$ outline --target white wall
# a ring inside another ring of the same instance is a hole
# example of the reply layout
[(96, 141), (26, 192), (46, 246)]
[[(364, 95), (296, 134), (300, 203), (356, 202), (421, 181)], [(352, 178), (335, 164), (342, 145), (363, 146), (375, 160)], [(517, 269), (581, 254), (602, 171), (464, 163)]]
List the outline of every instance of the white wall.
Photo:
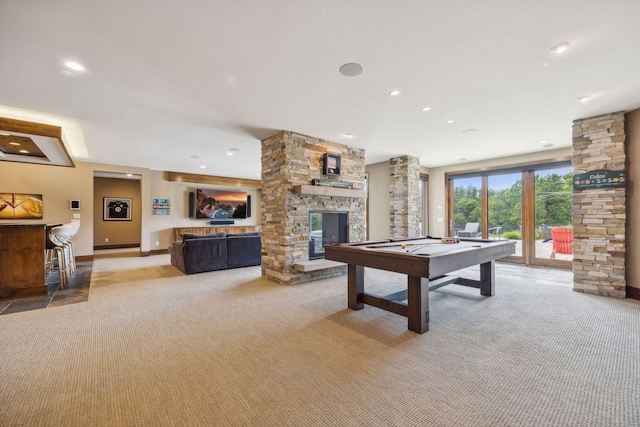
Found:
[[(0, 161), (0, 193), (43, 194), (43, 219), (28, 223), (69, 223), (75, 213), (80, 215), (81, 227), (74, 239), (74, 248), (78, 256), (92, 255), (94, 244), (94, 210), (102, 211), (102, 206), (94, 206), (93, 200), (94, 186), (94, 171), (105, 172), (128, 173), (140, 175), (141, 197), (141, 230), (140, 243), (142, 252), (158, 249), (165, 249), (171, 244), (173, 227), (191, 227), (208, 225), (205, 221), (188, 219), (188, 192), (198, 188), (209, 188), (230, 189), (228, 187), (172, 182), (165, 180), (165, 172), (133, 167), (93, 163), (75, 162), (76, 167), (64, 167)], [(252, 196), (252, 218), (236, 221), (236, 225), (258, 225), (260, 216), (260, 191), (256, 189), (242, 189)], [(171, 214), (167, 216), (152, 215), (152, 203), (154, 198), (171, 199)], [(71, 211), (69, 205), (71, 199), (81, 200), (81, 211)], [(24, 220), (2, 220), (0, 224), (29, 222)]]
[(368, 225), (369, 231), (368, 239), (373, 240), (388, 239), (390, 235), (390, 180), (389, 161), (366, 166), (365, 171), (368, 175), (368, 203), (369, 221)]
[(237, 190), (246, 191), (251, 197), (251, 217), (246, 219), (235, 219), (235, 225), (243, 226), (248, 225), (258, 225), (261, 217), (260, 207), (261, 197), (261, 191), (255, 188), (235, 187), (177, 182), (167, 181), (167, 173), (162, 171), (151, 171), (151, 194), (150, 199), (169, 199), (171, 203), (171, 210), (170, 215), (150, 215), (149, 220), (150, 228), (151, 250), (166, 249), (173, 241), (173, 227), (187, 227), (210, 226), (210, 222), (206, 220), (189, 218), (189, 192), (195, 191), (196, 188), (206, 189)]
[[(79, 214), (81, 223), (80, 229), (74, 239), (74, 248), (77, 255), (93, 254), (93, 168), (91, 164), (78, 162), (75, 168), (0, 161), (0, 193), (14, 193), (43, 194), (43, 220), (1, 220), (0, 224), (17, 223), (44, 223), (48, 224), (67, 223), (71, 221), (74, 214)], [(80, 200), (81, 211), (70, 211), (70, 199)]]

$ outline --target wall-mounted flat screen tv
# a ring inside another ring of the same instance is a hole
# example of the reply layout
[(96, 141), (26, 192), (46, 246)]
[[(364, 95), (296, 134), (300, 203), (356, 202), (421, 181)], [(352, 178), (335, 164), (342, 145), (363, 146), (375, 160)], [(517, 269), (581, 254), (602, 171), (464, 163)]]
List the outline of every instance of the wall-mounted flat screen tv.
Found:
[(247, 192), (237, 191), (230, 191), (206, 189), (196, 189), (195, 200), (195, 219), (226, 219), (247, 218)]

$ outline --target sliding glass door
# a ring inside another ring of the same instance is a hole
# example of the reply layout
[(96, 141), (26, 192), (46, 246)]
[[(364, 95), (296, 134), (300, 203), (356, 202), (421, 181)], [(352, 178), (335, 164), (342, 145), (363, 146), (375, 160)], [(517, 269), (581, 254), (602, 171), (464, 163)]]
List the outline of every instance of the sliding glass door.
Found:
[[(552, 164), (537, 164), (499, 169), (483, 170), (475, 173), (469, 171), (459, 174), (447, 174), (448, 196), (448, 235), (466, 237), (474, 235), (479, 238), (512, 240), (516, 242), (516, 253), (508, 261), (534, 265), (571, 268), (572, 252), (572, 172), (569, 160)], [(464, 230), (476, 230), (476, 233)]]
[(506, 239), (516, 241), (516, 252), (514, 256), (522, 257), (523, 253), (522, 238), (522, 173), (510, 173), (506, 174), (492, 175), (488, 176), (488, 231), (487, 238), (496, 239)]
[[(453, 229), (450, 235), (454, 236), (461, 235), (460, 231), (467, 231), (469, 233), (482, 233), (481, 227), (482, 211), (482, 202), (481, 198), (482, 190), (482, 181), (480, 177), (473, 177), (469, 178), (462, 178), (454, 180), (453, 191), (453, 214), (450, 220), (450, 224)], [(474, 224), (479, 224), (476, 228)]]
[(572, 244), (573, 240), (572, 219), (572, 172), (570, 167), (560, 167), (541, 170), (535, 172), (535, 214), (536, 238), (534, 248), (536, 264), (548, 264), (548, 260), (571, 262), (573, 258)]

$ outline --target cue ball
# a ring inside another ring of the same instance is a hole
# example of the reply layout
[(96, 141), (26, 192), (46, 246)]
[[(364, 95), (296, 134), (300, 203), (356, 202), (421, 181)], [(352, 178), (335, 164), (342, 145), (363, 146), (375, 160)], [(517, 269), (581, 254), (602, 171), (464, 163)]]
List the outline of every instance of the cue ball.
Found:
[(406, 244), (401, 244), (401, 248), (404, 249), (406, 248)]

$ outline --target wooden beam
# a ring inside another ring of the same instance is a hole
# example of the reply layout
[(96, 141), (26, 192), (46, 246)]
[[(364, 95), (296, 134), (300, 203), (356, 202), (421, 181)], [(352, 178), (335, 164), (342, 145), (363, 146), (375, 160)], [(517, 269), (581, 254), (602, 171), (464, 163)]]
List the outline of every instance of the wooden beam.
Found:
[(5, 118), (0, 118), (0, 130), (4, 130), (8, 131), (41, 136), (56, 138), (61, 140), (62, 132), (61, 127), (56, 126), (25, 121)]
[(248, 179), (224, 177), (208, 175), (195, 174), (175, 172), (168, 172), (168, 181), (179, 182), (184, 182), (206, 184), (230, 186), (245, 187), (261, 189), (261, 181)]
[[(59, 144), (62, 156), (66, 157), (68, 164), (52, 163), (52, 165), (61, 166), (67, 166), (76, 167), (67, 149), (65, 143), (65, 138), (61, 127), (57, 126), (20, 120), (0, 117), (0, 130), (44, 137), (52, 138), (56, 139)], [(25, 161), (25, 163), (29, 163), (40, 164), (40, 163)], [(18, 162), (23, 160), (14, 160)]]

